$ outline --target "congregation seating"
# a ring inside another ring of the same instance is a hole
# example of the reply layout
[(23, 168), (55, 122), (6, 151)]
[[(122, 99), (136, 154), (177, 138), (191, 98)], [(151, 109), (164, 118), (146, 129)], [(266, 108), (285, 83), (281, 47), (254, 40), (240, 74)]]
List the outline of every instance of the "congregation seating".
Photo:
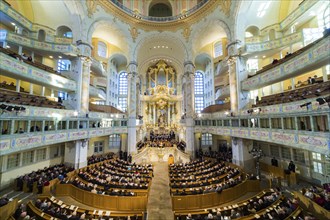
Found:
[(186, 143), (182, 141), (172, 140), (171, 141), (165, 140), (156, 140), (150, 141), (152, 140), (148, 140), (146, 141), (141, 141), (137, 143), (137, 148), (140, 152), (143, 148), (148, 147), (155, 147), (159, 148), (170, 147), (176, 147), (183, 152), (185, 151)]
[(53, 218), (64, 219), (98, 219), (102, 216), (102, 219), (112, 219), (117, 220), (121, 219), (142, 220), (144, 215), (142, 211), (127, 211), (123, 212), (117, 211), (107, 211), (91, 209), (86, 209), (72, 205), (66, 203), (52, 196), (53, 197), (38, 197), (35, 202), (30, 201), (27, 205), (27, 211), (30, 216), (36, 216), (36, 219), (49, 219)]
[(309, 98), (316, 98), (320, 96), (327, 95), (330, 93), (330, 81), (309, 85), (304, 87), (298, 88), (294, 90), (281, 93), (262, 97), (262, 99), (258, 101), (254, 107), (259, 107), (263, 106), (280, 104), (292, 102), (302, 100)]
[(7, 219), (12, 215), (13, 215), (17, 207), (18, 201), (17, 197), (11, 200), (10, 200), (4, 196), (1, 198), (0, 199), (0, 218), (3, 219)]
[(292, 59), (310, 48), (330, 35), (327, 33), (321, 38), (296, 51), (293, 53), (289, 53), (283, 58), (279, 60), (275, 59), (272, 63), (265, 66), (261, 69), (256, 72), (257, 73), (251, 76), (248, 76), (248, 78), (253, 77), (266, 71), (271, 69), (288, 61)]
[(99, 155), (93, 155), (89, 157), (88, 158), (88, 165), (89, 165), (97, 163), (108, 160), (113, 159), (115, 156), (113, 152), (110, 152), (110, 153)]
[[(9, 84), (5, 81), (4, 80), (1, 84), (0, 82), (0, 88), (3, 89), (9, 90), (16, 91), (16, 86), (13, 82)], [(25, 92), (23, 87), (20, 87), (20, 92)]]
[[(301, 192), (303, 195), (311, 200), (321, 207), (322, 207), (327, 210), (330, 211), (330, 193), (329, 188), (319, 188), (315, 186), (311, 186), (310, 188), (302, 188)], [(328, 183), (323, 186), (327, 187)]]
[(219, 163), (215, 161), (205, 160), (198, 160), (187, 164), (182, 164), (174, 165), (176, 164), (170, 166), (170, 181), (171, 191), (173, 195), (192, 195), (209, 193), (216, 192), (221, 193), (225, 189), (232, 187), (242, 182), (245, 177), (238, 168), (234, 168), (227, 165), (223, 162)]
[(66, 166), (63, 164), (58, 164), (60, 165), (56, 165), (48, 167), (20, 176), (15, 180), (16, 184), (16, 189), (20, 191), (28, 192), (43, 193), (43, 188), (45, 187), (49, 187), (54, 183), (50, 183), (56, 179), (61, 180), (67, 177), (71, 177), (73, 174), (74, 169), (75, 168)]
[(18, 92), (0, 88), (0, 102), (8, 103), (13, 104), (20, 105), (24, 105), (40, 107), (52, 108), (61, 109), (65, 109), (65, 107), (60, 103), (56, 101), (54, 101), (42, 96), (33, 95), (26, 93)]

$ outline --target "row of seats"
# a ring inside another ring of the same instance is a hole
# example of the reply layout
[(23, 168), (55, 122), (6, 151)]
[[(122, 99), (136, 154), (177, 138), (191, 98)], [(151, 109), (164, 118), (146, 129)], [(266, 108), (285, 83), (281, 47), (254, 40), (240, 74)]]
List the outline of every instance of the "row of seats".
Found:
[(32, 192), (33, 190), (33, 185), (36, 183), (38, 187), (38, 192), (41, 193), (42, 191), (42, 187), (45, 186), (49, 185), (50, 181), (57, 178), (61, 180), (64, 178), (66, 178), (68, 173), (72, 172), (75, 169), (72, 167), (66, 166), (63, 164), (59, 164), (52, 166), (48, 167), (20, 176), (16, 178), (16, 189), (20, 191), (25, 191)]
[(317, 186), (313, 186), (307, 189), (304, 188), (301, 190), (302, 194), (316, 203), (327, 210), (330, 211), (330, 192), (328, 188), (323, 188), (325, 189), (319, 188), (315, 187)]
[(239, 169), (228, 166), (223, 162), (219, 163), (215, 161), (209, 163), (207, 159), (207, 164), (200, 166), (187, 169), (183, 168), (185, 164), (177, 165), (174, 167), (170, 167), (170, 180), (171, 192), (175, 195), (179, 195), (202, 194), (216, 192), (220, 193), (224, 190), (234, 186), (242, 182), (246, 177), (241, 173)]
[(48, 98), (41, 96), (33, 95), (25, 93), (22, 93), (4, 89), (0, 89), (0, 102), (4, 102), (13, 104), (22, 105), (51, 108), (61, 109), (65, 109), (65, 108), (61, 103), (54, 101), (48, 99)]
[(190, 213), (180, 212), (175, 213), (176, 219), (179, 220), (189, 219), (202, 220), (217, 219), (215, 220), (234, 219), (285, 219), (299, 215), (301, 211), (298, 204), (297, 200), (284, 197), (280, 191), (275, 189), (264, 191), (250, 198), (231, 205), (215, 207), (211, 209), (207, 210), (192, 210)]
[[(13, 82), (10, 84), (9, 84), (5, 81), (4, 81), (0, 84), (0, 88), (8, 90), (16, 91), (16, 86)], [(20, 87), (20, 92), (25, 92), (23, 87)]]
[(230, 110), (231, 106), (230, 102), (226, 102), (228, 103), (221, 104), (217, 104), (211, 105), (207, 107), (202, 110), (202, 113), (212, 113), (221, 111), (225, 111)]
[(263, 106), (279, 104), (292, 102), (310, 98), (312, 98), (324, 95), (328, 95), (330, 92), (330, 81), (329, 81), (321, 83), (313, 84), (300, 88), (294, 90), (281, 93), (262, 97), (262, 99), (256, 102), (258, 103), (252, 107), (259, 107)]

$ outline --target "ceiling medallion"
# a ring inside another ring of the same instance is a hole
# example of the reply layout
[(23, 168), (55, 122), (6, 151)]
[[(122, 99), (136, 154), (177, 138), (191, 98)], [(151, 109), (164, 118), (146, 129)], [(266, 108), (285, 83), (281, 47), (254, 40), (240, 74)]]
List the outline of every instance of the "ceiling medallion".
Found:
[(137, 28), (133, 27), (132, 26), (129, 30), (134, 43), (135, 43), (136, 38), (137, 38), (140, 33), (141, 32), (138, 32)]
[(231, 0), (220, 0), (219, 3), (221, 7), (221, 9), (228, 17), (230, 14)]
[(88, 13), (88, 17), (91, 18), (94, 13), (95, 13), (98, 2), (97, 0), (86, 0), (87, 11)]
[(182, 33), (183, 37), (187, 40), (185, 41), (188, 41), (191, 33), (191, 31), (190, 27), (186, 27), (186, 29), (185, 27)]

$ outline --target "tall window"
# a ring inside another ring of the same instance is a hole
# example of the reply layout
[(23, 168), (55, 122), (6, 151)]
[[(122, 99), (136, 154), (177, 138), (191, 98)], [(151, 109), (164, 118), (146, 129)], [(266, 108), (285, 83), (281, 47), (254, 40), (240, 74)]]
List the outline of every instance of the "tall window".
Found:
[(94, 153), (103, 153), (103, 151), (104, 141), (95, 141), (94, 144)]
[(110, 135), (109, 140), (109, 148), (112, 149), (116, 149), (120, 148), (121, 143), (121, 139), (119, 134), (112, 134), (114, 135)]
[(42, 148), (44, 149), (39, 149), (37, 150), (36, 159), (37, 161), (41, 161), (46, 159), (46, 148)]
[(202, 147), (208, 146), (212, 146), (212, 134), (206, 133), (204, 134), (203, 135), (202, 133), (201, 142)]
[(128, 86), (127, 73), (125, 72), (123, 72), (119, 74), (119, 91), (118, 104), (119, 108), (126, 112), (127, 109), (127, 104)]
[(98, 44), (98, 56), (106, 58), (107, 56), (107, 45), (103, 42), (99, 41)]
[(22, 164), (25, 165), (33, 163), (33, 157), (34, 159), (33, 155), (34, 157), (34, 151), (26, 151), (28, 152), (23, 152), (23, 157)]
[(313, 170), (314, 172), (323, 174), (322, 158), (321, 154), (319, 153), (312, 152), (313, 168)]
[(220, 41), (216, 43), (215, 42), (214, 49), (214, 56), (215, 58), (223, 55), (223, 53), (222, 42)]
[(7, 161), (7, 169), (8, 169), (12, 168), (17, 167), (19, 166), (20, 154), (11, 154), (13, 155), (9, 155)]
[(196, 72), (195, 75), (194, 90), (195, 88), (195, 111), (196, 113), (200, 113), (203, 110), (204, 106), (204, 81), (203, 74), (200, 72)]

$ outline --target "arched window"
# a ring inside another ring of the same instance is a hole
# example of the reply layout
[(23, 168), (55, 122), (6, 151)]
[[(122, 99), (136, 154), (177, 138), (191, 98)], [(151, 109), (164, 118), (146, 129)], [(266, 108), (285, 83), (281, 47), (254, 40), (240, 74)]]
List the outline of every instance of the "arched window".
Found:
[(73, 38), (72, 31), (69, 27), (65, 26), (60, 26), (59, 28), (58, 26), (56, 33), (57, 31), (57, 36), (60, 37)]
[(200, 113), (204, 107), (204, 78), (203, 73), (199, 72), (196, 72), (195, 75), (194, 87), (195, 97), (195, 111), (196, 113)]
[(149, 6), (149, 16), (158, 17), (165, 17), (172, 16), (172, 8), (170, 2), (167, 0), (166, 0), (159, 1), (153, 1)]
[(128, 88), (127, 73), (125, 72), (123, 72), (119, 74), (119, 90), (118, 95), (119, 93), (118, 100), (118, 105), (121, 110), (126, 111), (127, 109), (127, 102)]
[(214, 44), (214, 56), (215, 58), (223, 55), (223, 51), (222, 42), (220, 41)]
[(62, 72), (60, 71), (70, 70), (71, 65), (71, 61), (69, 60), (65, 60), (59, 59), (58, 62), (58, 68), (57, 66), (58, 71)]
[(98, 44), (98, 56), (106, 58), (107, 56), (107, 45), (103, 42), (99, 41)]

